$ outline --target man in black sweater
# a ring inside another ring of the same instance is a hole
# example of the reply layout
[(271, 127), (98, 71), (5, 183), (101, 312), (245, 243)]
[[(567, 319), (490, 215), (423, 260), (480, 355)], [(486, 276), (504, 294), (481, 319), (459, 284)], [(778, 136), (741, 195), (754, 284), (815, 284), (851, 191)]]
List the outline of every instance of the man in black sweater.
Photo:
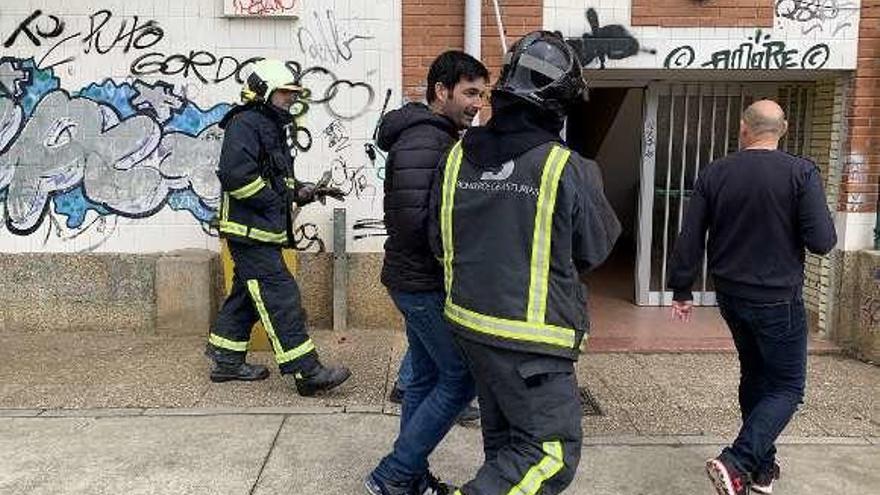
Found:
[(428, 457), (452, 426), (457, 416), (475, 396), (474, 384), (467, 366), (453, 340), (452, 332), (443, 316), (445, 298), (443, 269), (432, 253), (428, 239), (428, 208), (430, 188), (441, 157), (471, 123), (482, 106), (489, 75), (482, 63), (464, 52), (448, 51), (438, 56), (432, 64), (427, 77), (427, 104), (411, 103), (387, 114), (381, 121), (378, 136), (379, 147), (388, 152), (385, 181), (384, 210), (388, 236), (381, 278), (395, 304), (404, 316), (409, 349), (402, 368), (409, 374), (403, 399), (400, 432), (392, 450), (365, 479), (366, 491), (372, 495), (450, 494), (450, 489), (428, 471)]
[(771, 493), (773, 481), (780, 476), (774, 444), (804, 398), (807, 334), (802, 294), (805, 250), (826, 255), (836, 243), (836, 233), (827, 205), (818, 168), (808, 160), (777, 150), (778, 142), (788, 129), (783, 111), (775, 102), (761, 99), (745, 109), (740, 128), (741, 150), (712, 163), (701, 173), (695, 185), (684, 224), (673, 252), (668, 286), (674, 291), (673, 316), (687, 322), (693, 309), (691, 288), (702, 265), (704, 242), (708, 230), (708, 267), (714, 281), (720, 310), (731, 331), (739, 355), (741, 370), (739, 401), (743, 424), (736, 441), (707, 463), (706, 469), (719, 495), (743, 495), (751, 488), (760, 493)]

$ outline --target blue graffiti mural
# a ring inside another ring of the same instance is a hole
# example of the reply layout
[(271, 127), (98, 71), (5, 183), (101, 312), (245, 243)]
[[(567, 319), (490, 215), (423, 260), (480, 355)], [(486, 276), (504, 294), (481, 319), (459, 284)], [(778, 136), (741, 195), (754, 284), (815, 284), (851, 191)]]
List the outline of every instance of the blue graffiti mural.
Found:
[(59, 79), (52, 69), (38, 70), (33, 60), (4, 57), (0, 59), (0, 201), (5, 204), (4, 223), (9, 232), (21, 235), (32, 233), (39, 227), (50, 210), (66, 218), (65, 225), (72, 229), (83, 227), (90, 211), (101, 217), (115, 215), (136, 218), (150, 216), (165, 207), (188, 212), (205, 224), (214, 218), (219, 202), (219, 187), (214, 172), (223, 135), (217, 124), (231, 106), (223, 103), (205, 110), (176, 92), (172, 85), (162, 82), (148, 83), (138, 80), (120, 83), (108, 79), (71, 92), (60, 88)]

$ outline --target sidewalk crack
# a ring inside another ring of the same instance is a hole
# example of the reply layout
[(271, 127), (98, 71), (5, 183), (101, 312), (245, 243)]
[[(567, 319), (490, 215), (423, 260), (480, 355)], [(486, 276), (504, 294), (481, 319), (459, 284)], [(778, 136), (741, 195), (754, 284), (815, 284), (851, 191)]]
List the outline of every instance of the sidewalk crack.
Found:
[(287, 415), (283, 416), (272, 442), (268, 450), (261, 466), (258, 474), (249, 492), (249, 495), (253, 495), (260, 482), (263, 473), (273, 452), (279, 437), (288, 417)]

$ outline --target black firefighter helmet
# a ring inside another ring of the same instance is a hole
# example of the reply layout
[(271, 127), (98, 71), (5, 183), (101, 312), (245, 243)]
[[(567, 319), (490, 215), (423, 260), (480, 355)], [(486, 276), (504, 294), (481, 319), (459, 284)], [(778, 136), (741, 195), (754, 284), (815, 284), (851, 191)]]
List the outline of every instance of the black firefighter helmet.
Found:
[(571, 105), (582, 98), (586, 88), (581, 66), (574, 51), (559, 34), (547, 31), (534, 31), (526, 35), (516, 42), (505, 55), (504, 64), (498, 81), (494, 87), (494, 91), (509, 93), (564, 117)]

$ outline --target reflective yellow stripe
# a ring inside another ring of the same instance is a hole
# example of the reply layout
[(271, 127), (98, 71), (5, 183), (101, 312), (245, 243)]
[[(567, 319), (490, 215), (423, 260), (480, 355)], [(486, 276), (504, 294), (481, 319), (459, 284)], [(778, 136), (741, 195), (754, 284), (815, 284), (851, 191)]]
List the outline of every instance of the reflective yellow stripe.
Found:
[(220, 217), (221, 222), (228, 220), (229, 202), (229, 194), (224, 191), (222, 200), (221, 211), (221, 219)]
[(259, 241), (282, 244), (287, 241), (287, 235), (285, 232), (277, 233), (265, 231), (251, 227), (249, 230), (245, 225), (221, 219), (219, 227), (220, 232), (224, 233), (237, 235), (243, 237), (248, 237)]
[(468, 329), (502, 338), (547, 344), (571, 348), (575, 347), (575, 330), (552, 325), (523, 321), (504, 319), (481, 314), (464, 308), (455, 304), (447, 296), (447, 302), (445, 308), (445, 316)]
[(295, 190), (296, 188), (296, 180), (292, 178), (286, 178), (285, 177), (284, 182), (287, 188)]
[(520, 483), (511, 488), (507, 495), (534, 495), (538, 493), (543, 483), (557, 474), (564, 466), (562, 445), (560, 441), (543, 442), (543, 450), (545, 455), (539, 463), (531, 468), (526, 474)]
[(237, 199), (245, 199), (252, 196), (261, 190), (266, 184), (265, 180), (259, 176), (248, 184), (240, 188), (230, 192), (231, 196)]
[(286, 242), (287, 238), (286, 233), (276, 233), (265, 231), (258, 229), (252, 227), (248, 234), (249, 237), (260, 241), (275, 243), (282, 243)]
[(551, 251), (552, 223), (560, 177), (570, 155), (570, 151), (554, 145), (546, 160), (543, 170), (535, 219), (531, 258), (531, 268), (527, 315), (528, 321), (543, 324), (545, 320), (550, 267)]
[(296, 359), (306, 354), (314, 349), (314, 345), (310, 339), (293, 349), (284, 351), (276, 334), (270, 317), (263, 301), (258, 281), (253, 279), (247, 281), (248, 290), (255, 305), (261, 321), (271, 342), (277, 363), (282, 364)]
[(273, 324), (263, 301), (258, 281), (254, 279), (249, 279), (247, 283), (249, 293), (254, 303), (264, 328), (271, 342), (274, 352), (276, 356), (280, 355), (284, 352), (281, 347), (280, 343), (275, 333)]
[(444, 180), (442, 189), (441, 210), (441, 225), (442, 241), (444, 252), (444, 262), (445, 285), (447, 297), (447, 303), (451, 303), (451, 299), (453, 276), (453, 268), (452, 264), (454, 253), (453, 245), (452, 218), (456, 183), (462, 159), (461, 141), (458, 141), (451, 150), (448, 156), (444, 174)]
[(293, 349), (276, 356), (276, 360), (278, 364), (281, 364), (292, 361), (301, 357), (315, 349), (314, 343), (309, 338), (307, 341)]
[(233, 234), (245, 237), (247, 236), (247, 227), (244, 225), (229, 221), (225, 221), (221, 220), (219, 227), (220, 231), (221, 232)]
[(217, 347), (229, 350), (243, 352), (247, 351), (248, 345), (248, 341), (240, 342), (230, 340), (212, 333), (209, 336), (209, 343)]

